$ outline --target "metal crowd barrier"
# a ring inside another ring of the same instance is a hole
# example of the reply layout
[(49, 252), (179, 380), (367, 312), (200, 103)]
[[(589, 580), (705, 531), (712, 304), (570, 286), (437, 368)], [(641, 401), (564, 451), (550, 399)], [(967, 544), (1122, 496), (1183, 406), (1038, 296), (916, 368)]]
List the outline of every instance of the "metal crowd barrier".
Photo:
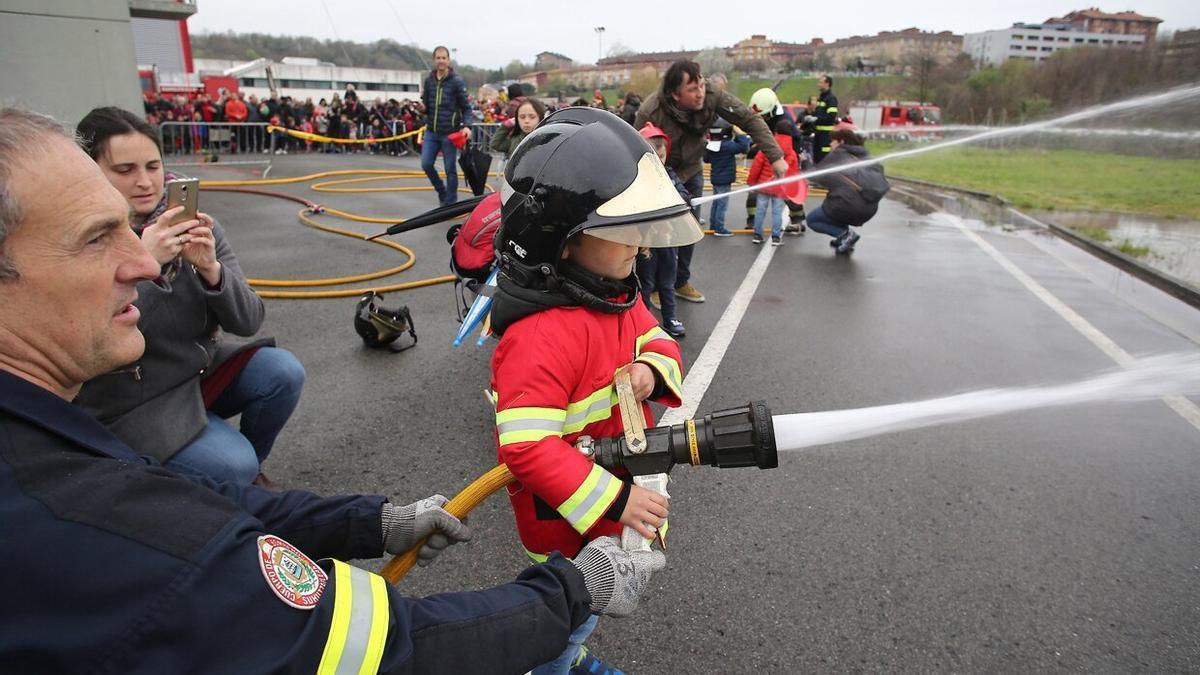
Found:
[(498, 123), (481, 123), (471, 125), (472, 135), (470, 142), (472, 148), (486, 152), (490, 152), (490, 145), (492, 138), (501, 125)]
[(158, 129), (165, 162), (174, 166), (193, 166), (218, 162), (231, 165), (267, 165), (262, 174), (269, 172), (272, 156), (276, 148), (276, 136), (266, 131), (268, 125), (264, 123), (190, 122), (169, 122), (161, 122)]

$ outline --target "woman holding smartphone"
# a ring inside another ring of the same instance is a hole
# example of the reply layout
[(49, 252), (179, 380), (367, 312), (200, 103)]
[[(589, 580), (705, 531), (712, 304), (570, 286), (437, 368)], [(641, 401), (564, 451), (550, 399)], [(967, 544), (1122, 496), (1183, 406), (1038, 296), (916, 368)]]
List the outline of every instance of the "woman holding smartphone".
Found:
[[(162, 266), (160, 278), (138, 284), (139, 328), (146, 338), (146, 351), (140, 360), (85, 384), (76, 401), (140, 454), (154, 457), (169, 468), (229, 482), (275, 487), (261, 472), (261, 465), (299, 400), (305, 376), (302, 366), (291, 353), (274, 347), (273, 338), (250, 338), (262, 327), (264, 304), (249, 286), (220, 225), (209, 215), (195, 211), (196, 184), (173, 186), (172, 193), (191, 193), (191, 214), (185, 205), (168, 205), (166, 185), (176, 178), (164, 172), (160, 145), (154, 130), (139, 117), (116, 107), (95, 108), (77, 126), (83, 147), (130, 204), (132, 224), (143, 244)], [(224, 420), (241, 414), (238, 430)]]

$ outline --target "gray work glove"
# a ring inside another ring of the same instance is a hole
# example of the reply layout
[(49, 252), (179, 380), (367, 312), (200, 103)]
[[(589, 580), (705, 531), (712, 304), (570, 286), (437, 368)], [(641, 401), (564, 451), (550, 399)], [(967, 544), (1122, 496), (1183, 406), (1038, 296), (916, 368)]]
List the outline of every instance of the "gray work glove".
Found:
[(664, 569), (666, 565), (665, 553), (658, 551), (626, 551), (621, 548), (617, 537), (603, 537), (590, 542), (573, 561), (581, 573), (592, 598), (591, 608), (593, 612), (616, 617), (629, 616), (636, 608), (641, 594), (648, 584), (652, 573)]
[(448, 501), (442, 494), (433, 496), (405, 506), (398, 506), (388, 503), (383, 503), (382, 512), (384, 550), (393, 555), (402, 553), (410, 549), (424, 537), (429, 536), (428, 540), (419, 552), (417, 565), (427, 566), (442, 550), (455, 543), (469, 541), (471, 534), (469, 528), (458, 519), (442, 508)]

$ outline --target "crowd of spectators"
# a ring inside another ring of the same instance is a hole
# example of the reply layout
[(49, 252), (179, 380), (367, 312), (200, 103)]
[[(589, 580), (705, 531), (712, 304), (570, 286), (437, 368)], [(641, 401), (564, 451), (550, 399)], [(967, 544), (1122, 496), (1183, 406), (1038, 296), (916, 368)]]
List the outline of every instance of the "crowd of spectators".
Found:
[[(313, 101), (312, 97), (302, 100), (276, 94), (261, 98), (253, 94), (222, 92), (215, 102), (208, 93), (200, 93), (191, 98), (181, 94), (170, 97), (147, 93), (143, 101), (147, 123), (161, 128), (164, 154), (201, 153), (211, 149), (210, 141), (219, 142), (219, 151), (225, 154), (272, 152), (271, 140), (264, 127), (221, 127), (223, 135), (220, 139), (209, 136), (216, 131), (207, 125), (228, 123), (272, 124), (279, 127), (337, 139), (383, 139), (412, 131), (424, 125), (424, 107), (419, 101), (376, 98), (362, 101), (351, 86), (342, 94)], [(333, 144), (297, 138), (280, 131), (275, 131), (273, 151), (277, 154), (300, 151), (309, 152), (361, 152), (403, 155), (412, 151), (415, 145), (408, 140), (363, 144)], [(196, 124), (185, 127), (172, 125), (160, 126), (165, 122), (192, 122)]]
[[(146, 121), (161, 132), (164, 155), (199, 154), (216, 151), (222, 154), (312, 152), (385, 154), (399, 157), (420, 151), (415, 138), (364, 144), (336, 144), (297, 138), (280, 131), (274, 132), (274, 147), (265, 127), (209, 127), (216, 124), (237, 123), (266, 124), (331, 138), (353, 140), (387, 138), (416, 130), (425, 124), (425, 108), (420, 100), (375, 97), (371, 100), (361, 99), (351, 84), (344, 92), (314, 101), (311, 97), (302, 100), (273, 92), (268, 98), (222, 89), (216, 100), (209, 93), (163, 95), (147, 92), (143, 101)], [(548, 113), (564, 107), (587, 106), (609, 110), (631, 122), (642, 99), (631, 92), (609, 106), (600, 90), (596, 90), (591, 98), (539, 98)], [(506, 91), (482, 102), (469, 98), (476, 122), (488, 125), (504, 123), (515, 115)], [(189, 126), (171, 125), (161, 126), (165, 122), (192, 122)], [(484, 144), (489, 138), (476, 138)]]

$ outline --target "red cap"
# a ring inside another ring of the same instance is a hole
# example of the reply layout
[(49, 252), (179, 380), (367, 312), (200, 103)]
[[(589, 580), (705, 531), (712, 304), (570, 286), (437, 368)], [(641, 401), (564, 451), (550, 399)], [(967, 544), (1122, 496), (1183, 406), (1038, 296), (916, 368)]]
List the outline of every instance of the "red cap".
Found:
[(639, 132), (642, 137), (648, 140), (652, 138), (659, 137), (666, 139), (667, 154), (670, 155), (672, 143), (670, 137), (660, 128), (655, 125), (651, 122), (647, 121)]

